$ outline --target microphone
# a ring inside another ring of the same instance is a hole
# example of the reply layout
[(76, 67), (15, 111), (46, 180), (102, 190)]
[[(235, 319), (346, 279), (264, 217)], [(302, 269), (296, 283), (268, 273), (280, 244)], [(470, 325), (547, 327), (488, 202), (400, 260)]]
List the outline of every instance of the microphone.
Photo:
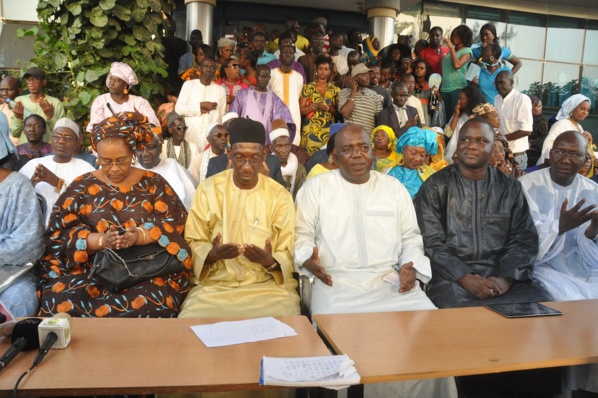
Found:
[(71, 327), (72, 319), (70, 315), (66, 313), (58, 313), (51, 318), (46, 318), (38, 326), (40, 348), (33, 362), (32, 368), (40, 364), (51, 348), (66, 348), (70, 342), (71, 338)]
[(113, 115), (114, 116), (116, 117), (117, 116), (113, 109), (112, 108), (110, 103), (107, 103), (107, 107)]
[(38, 318), (29, 318), (17, 322), (14, 327), (11, 340), (12, 344), (0, 359), (0, 370), (4, 369), (20, 352), (34, 349), (39, 347), (38, 325), (43, 321)]

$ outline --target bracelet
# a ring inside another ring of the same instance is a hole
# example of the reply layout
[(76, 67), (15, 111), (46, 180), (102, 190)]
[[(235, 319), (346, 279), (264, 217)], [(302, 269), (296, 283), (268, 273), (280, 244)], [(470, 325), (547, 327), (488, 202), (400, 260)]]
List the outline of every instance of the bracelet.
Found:
[(351, 101), (354, 101), (354, 98), (350, 98), (347, 100)]
[(58, 183), (55, 189), (56, 194), (57, 193), (61, 193), (60, 192), (64, 186), (65, 185), (65, 181), (63, 179), (59, 179)]
[(279, 268), (279, 264), (275, 259), (275, 263), (273, 265), (265, 267), (268, 272), (274, 271), (278, 266)]
[(99, 239), (98, 241), (98, 245), (101, 249), (103, 246), (103, 239), (104, 235), (102, 234)]
[(145, 231), (141, 228), (140, 227), (136, 227), (137, 231), (138, 229), (142, 234), (142, 239), (143, 239), (141, 243), (144, 244), (146, 240), (146, 235)]
[(147, 123), (148, 119), (147, 116), (144, 116), (140, 123)]
[(316, 111), (314, 110), (316, 110), (315, 105), (316, 104), (312, 104), (312, 110)]

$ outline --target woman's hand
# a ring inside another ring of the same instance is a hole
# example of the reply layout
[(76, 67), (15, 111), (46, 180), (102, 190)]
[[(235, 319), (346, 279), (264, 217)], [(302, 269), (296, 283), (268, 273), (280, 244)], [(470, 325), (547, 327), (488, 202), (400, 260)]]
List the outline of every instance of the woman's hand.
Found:
[(137, 111), (132, 111), (134, 112), (122, 112), (117, 115), (117, 116), (121, 121), (142, 122), (144, 121), (145, 117)]
[(127, 248), (133, 246), (139, 237), (139, 231), (134, 227), (129, 227), (124, 230), (124, 234), (121, 234), (122, 230), (116, 237), (116, 250)]

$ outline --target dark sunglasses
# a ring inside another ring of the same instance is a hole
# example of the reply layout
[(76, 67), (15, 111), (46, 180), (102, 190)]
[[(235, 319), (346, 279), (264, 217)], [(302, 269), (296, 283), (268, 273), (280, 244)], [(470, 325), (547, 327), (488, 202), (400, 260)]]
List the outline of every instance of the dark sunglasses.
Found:
[(240, 68), (240, 64), (233, 64), (229, 65), (229, 66), (235, 69), (239, 69)]

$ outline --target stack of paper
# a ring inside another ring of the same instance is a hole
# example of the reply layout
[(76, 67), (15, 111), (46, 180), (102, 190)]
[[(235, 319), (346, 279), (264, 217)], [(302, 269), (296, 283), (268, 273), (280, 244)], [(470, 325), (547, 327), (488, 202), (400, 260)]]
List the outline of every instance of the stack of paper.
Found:
[(360, 376), (354, 366), (354, 362), (346, 355), (335, 355), (333, 356), (305, 357), (293, 358), (281, 358), (263, 357), (261, 364), (260, 375), (260, 385), (266, 385), (296, 387), (323, 387), (335, 389), (345, 388), (351, 385), (360, 384)]
[(207, 347), (216, 347), (260, 341), (298, 335), (293, 328), (278, 320), (272, 317), (267, 317), (263, 318), (251, 319), (240, 321), (226, 322), (204, 325), (190, 326), (193, 331)]

